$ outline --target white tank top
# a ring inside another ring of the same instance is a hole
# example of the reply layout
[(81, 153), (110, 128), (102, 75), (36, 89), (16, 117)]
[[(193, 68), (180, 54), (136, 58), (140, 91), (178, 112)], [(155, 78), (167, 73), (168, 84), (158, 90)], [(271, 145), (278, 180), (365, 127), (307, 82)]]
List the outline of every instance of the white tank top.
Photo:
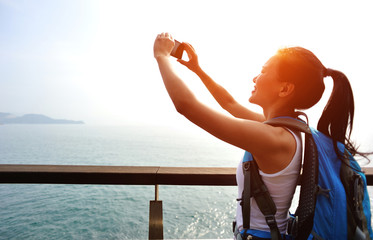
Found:
[[(302, 144), (301, 135), (290, 131), (293, 135), (296, 141), (296, 151), (293, 158), (286, 168), (274, 174), (266, 174), (259, 170), (259, 172), (264, 182), (267, 187), (272, 198), (277, 207), (277, 211), (275, 217), (281, 234), (285, 234), (287, 229), (288, 215), (289, 210), (295, 190), (300, 170), (302, 155)], [(270, 231), (263, 215), (258, 207), (254, 198), (251, 198), (250, 228), (253, 229), (265, 231)], [(244, 185), (244, 179), (242, 167), (242, 159), (237, 168), (236, 179), (238, 187), (238, 198), (241, 198)], [(243, 230), (242, 208), (239, 201), (237, 202), (236, 219), (237, 226), (239, 230)]]

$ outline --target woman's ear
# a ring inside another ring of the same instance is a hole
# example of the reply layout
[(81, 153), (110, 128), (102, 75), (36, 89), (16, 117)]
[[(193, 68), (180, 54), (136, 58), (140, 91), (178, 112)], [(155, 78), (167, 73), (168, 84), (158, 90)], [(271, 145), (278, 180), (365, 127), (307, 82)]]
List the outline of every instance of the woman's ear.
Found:
[(295, 89), (295, 85), (292, 83), (286, 82), (282, 82), (282, 84), (279, 94), (280, 97), (285, 97), (291, 95), (293, 93)]

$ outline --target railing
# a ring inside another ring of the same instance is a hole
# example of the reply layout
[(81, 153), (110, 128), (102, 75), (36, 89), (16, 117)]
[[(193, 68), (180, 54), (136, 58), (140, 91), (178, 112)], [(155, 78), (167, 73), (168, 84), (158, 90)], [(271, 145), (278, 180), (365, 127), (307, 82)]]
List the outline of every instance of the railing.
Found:
[[(149, 220), (149, 239), (163, 239), (163, 223), (162, 202), (158, 198), (158, 185), (196, 185), (219, 186), (236, 186), (235, 168), (201, 168), (179, 167), (119, 166), (96, 166), (74, 165), (24, 165), (0, 164), (0, 183), (7, 184), (90, 184), (117, 185), (155, 185), (155, 200), (150, 201)], [(368, 185), (373, 185), (373, 168), (364, 168), (367, 178)]]

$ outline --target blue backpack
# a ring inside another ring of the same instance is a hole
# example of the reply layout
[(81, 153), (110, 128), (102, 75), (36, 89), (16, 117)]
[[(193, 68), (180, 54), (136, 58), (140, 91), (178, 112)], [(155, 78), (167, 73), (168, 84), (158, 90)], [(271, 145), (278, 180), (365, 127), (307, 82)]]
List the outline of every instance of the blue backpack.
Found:
[(306, 123), (301, 120), (288, 117), (278, 117), (264, 123), (274, 126), (279, 126), (305, 133), (305, 148), (303, 160), (303, 169), (300, 181), (301, 187), (299, 202), (296, 212), (289, 219), (287, 235), (281, 237), (275, 219), (276, 207), (268, 191), (259, 174), (257, 165), (251, 154), (246, 152), (243, 162), (244, 180), (244, 190), (242, 194), (242, 201), (243, 229), (240, 234), (241, 239), (248, 239), (249, 235), (255, 235), (257, 231), (250, 230), (250, 197), (254, 197), (270, 228), (270, 233), (260, 233), (259, 237), (275, 239), (330, 239), (351, 239), (358, 240), (369, 239), (373, 240), (373, 234), (371, 224), (370, 200), (367, 189), (366, 178), (359, 165), (342, 143), (336, 144), (340, 152), (344, 156), (342, 160), (335, 152), (333, 142), (330, 138), (317, 130), (309, 127)]

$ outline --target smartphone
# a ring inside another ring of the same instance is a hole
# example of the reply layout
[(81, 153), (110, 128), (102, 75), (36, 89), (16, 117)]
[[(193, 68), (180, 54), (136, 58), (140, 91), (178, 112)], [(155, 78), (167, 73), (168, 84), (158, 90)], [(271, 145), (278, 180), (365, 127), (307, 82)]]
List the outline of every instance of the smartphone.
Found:
[(171, 53), (171, 57), (172, 56), (176, 58), (181, 59), (184, 51), (184, 47), (179, 41), (175, 40), (174, 39), (175, 43), (174, 47)]

